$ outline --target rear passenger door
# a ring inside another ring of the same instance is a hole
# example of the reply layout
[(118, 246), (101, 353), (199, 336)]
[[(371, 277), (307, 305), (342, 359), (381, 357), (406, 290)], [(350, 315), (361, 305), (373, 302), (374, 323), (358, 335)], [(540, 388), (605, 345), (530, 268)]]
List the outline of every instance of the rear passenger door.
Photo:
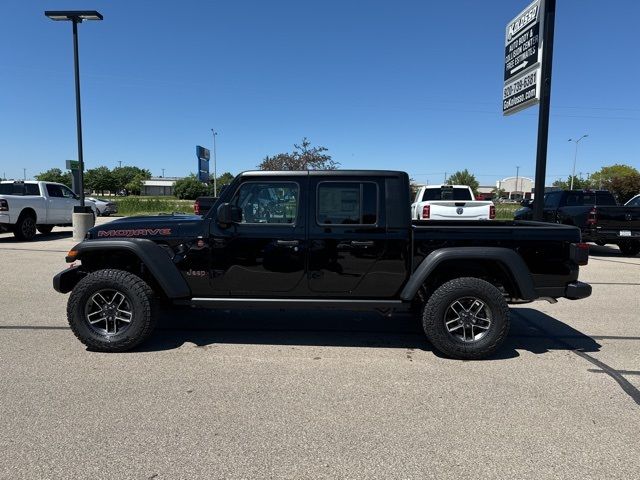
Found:
[(381, 192), (384, 187), (384, 182), (375, 178), (370, 181), (352, 181), (347, 177), (341, 178), (337, 176), (328, 180), (324, 177), (310, 176), (309, 191), (308, 237), (308, 282), (310, 292), (332, 296), (367, 295), (367, 291), (373, 296), (384, 296), (384, 292), (375, 289), (383, 287), (376, 277), (374, 270), (376, 264), (383, 255), (386, 247), (386, 238), (383, 209), (380, 204)]

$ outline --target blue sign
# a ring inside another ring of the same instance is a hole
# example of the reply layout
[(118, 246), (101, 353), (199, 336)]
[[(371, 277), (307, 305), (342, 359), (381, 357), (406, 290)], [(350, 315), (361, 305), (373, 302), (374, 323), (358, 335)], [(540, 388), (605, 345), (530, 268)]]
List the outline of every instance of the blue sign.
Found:
[(198, 178), (201, 182), (208, 183), (209, 181), (209, 169), (210, 151), (202, 146), (196, 146), (196, 152), (198, 160)]

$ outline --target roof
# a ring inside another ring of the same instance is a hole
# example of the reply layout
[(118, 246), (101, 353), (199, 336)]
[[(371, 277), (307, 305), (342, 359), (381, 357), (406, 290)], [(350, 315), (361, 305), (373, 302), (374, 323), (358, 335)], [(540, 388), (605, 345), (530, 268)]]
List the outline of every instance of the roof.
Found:
[(404, 176), (408, 174), (402, 171), (382, 170), (318, 170), (288, 171), (272, 171), (254, 170), (241, 172), (240, 175), (247, 176), (251, 175), (270, 176), (379, 176), (383, 177), (398, 176)]

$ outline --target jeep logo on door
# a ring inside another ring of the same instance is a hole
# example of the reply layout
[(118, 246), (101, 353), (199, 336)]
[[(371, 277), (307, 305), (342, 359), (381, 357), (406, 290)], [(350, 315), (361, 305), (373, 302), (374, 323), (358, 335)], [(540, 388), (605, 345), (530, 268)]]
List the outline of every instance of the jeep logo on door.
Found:
[(459, 207), (456, 209), (456, 213), (459, 215), (462, 215), (463, 213), (463, 208)]

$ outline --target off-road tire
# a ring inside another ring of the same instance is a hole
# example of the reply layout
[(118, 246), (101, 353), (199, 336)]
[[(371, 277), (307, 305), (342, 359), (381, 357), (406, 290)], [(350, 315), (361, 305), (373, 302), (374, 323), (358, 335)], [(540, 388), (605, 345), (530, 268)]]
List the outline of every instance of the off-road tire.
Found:
[(628, 256), (634, 256), (640, 253), (640, 241), (632, 241), (634, 240), (626, 242), (622, 242), (618, 245), (620, 250), (623, 255)]
[(32, 240), (36, 234), (36, 218), (31, 214), (22, 214), (14, 226), (13, 232), (15, 237), (19, 240), (28, 241)]
[(53, 229), (53, 225), (39, 225), (35, 228), (37, 228), (37, 231), (44, 235), (49, 234), (51, 233)]
[[(481, 279), (470, 277), (462, 277), (447, 282), (440, 286), (429, 298), (423, 310), (422, 322), (425, 334), (435, 349), (447, 356), (458, 359), (482, 359), (490, 356), (497, 351), (507, 336), (510, 324), (508, 306), (500, 290), (491, 284)], [(448, 308), (457, 300), (465, 297), (475, 297), (482, 301), (491, 314), (491, 323), (485, 335), (477, 341), (465, 342), (456, 338), (448, 332), (444, 322)]]
[[(147, 339), (153, 333), (157, 320), (156, 304), (153, 291), (145, 281), (133, 274), (125, 271), (113, 269), (103, 269), (89, 274), (78, 282), (71, 293), (67, 307), (67, 316), (69, 324), (76, 337), (91, 350), (105, 352), (122, 352), (132, 349)], [(128, 327), (121, 332), (109, 335), (105, 333), (100, 333), (90, 326), (86, 318), (85, 307), (95, 293), (107, 289), (115, 290), (125, 295), (130, 303), (132, 310), (132, 316)]]

